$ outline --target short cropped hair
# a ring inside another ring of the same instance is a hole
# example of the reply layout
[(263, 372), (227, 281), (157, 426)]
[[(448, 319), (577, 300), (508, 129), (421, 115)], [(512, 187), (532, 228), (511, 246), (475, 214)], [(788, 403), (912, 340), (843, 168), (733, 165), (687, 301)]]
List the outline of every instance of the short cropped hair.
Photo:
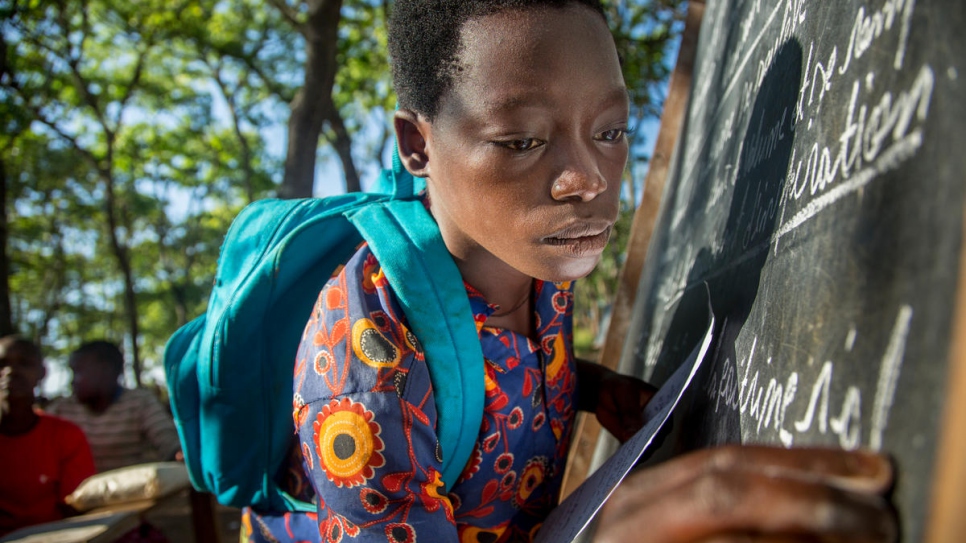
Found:
[(110, 369), (119, 375), (123, 372), (124, 362), (123, 355), (118, 346), (114, 343), (104, 340), (95, 340), (83, 344), (72, 353), (72, 356), (83, 355), (89, 355), (93, 356), (103, 363), (107, 364)]
[(600, 0), (395, 0), (389, 26), (388, 42), (393, 81), (400, 108), (415, 111), (432, 120), (437, 114), (440, 100), (451, 87), (459, 71), (458, 56), (462, 29), (469, 20), (506, 11), (522, 11), (544, 8), (561, 8), (571, 5), (585, 5), (604, 17), (604, 13)]
[(0, 348), (8, 350), (14, 347), (19, 347), (24, 349), (29, 355), (39, 359), (43, 359), (40, 347), (32, 341), (22, 336), (15, 334), (0, 337)]

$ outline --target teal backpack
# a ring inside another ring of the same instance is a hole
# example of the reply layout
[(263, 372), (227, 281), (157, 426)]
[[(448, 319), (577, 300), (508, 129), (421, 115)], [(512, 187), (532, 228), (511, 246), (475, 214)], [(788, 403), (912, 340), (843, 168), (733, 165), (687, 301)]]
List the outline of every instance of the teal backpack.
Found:
[(239, 507), (251, 505), (268, 511), (315, 510), (313, 505), (296, 500), (277, 486), (275, 479), (286, 462), (295, 431), (292, 418), (293, 368), (300, 339), (316, 298), (333, 271), (349, 259), (364, 239), (380, 263), (416, 336), (421, 342), (430, 371), (439, 417), (436, 430), (443, 452), (443, 479), (448, 488), (456, 481), (474, 448), (483, 411), (483, 359), (479, 339), (460, 274), (444, 245), (436, 223), (414, 194), (414, 180), (394, 156), (393, 171), (383, 171), (380, 186), (391, 187), (383, 193), (356, 193), (318, 199), (258, 201), (244, 208), (232, 223), (221, 248), (215, 280), (206, 313), (178, 329), (166, 344), (164, 362), (172, 409), (190, 479), (197, 489), (214, 494), (222, 504)]

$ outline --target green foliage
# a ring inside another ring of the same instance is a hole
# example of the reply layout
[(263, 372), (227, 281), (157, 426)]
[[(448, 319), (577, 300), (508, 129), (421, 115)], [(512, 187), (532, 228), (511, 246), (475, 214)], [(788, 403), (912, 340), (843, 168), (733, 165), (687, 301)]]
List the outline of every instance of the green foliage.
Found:
[[(7, 45), (7, 72), (3, 76), (4, 110), (22, 114), (4, 116), (4, 124), (21, 128), (1, 149), (8, 177), (10, 288), (16, 325), (21, 331), (39, 339), (53, 356), (60, 356), (83, 341), (103, 337), (122, 343), (135, 360), (131, 317), (140, 325), (135, 343), (149, 354), (147, 366), (156, 365), (165, 340), (177, 326), (202, 311), (220, 240), (231, 217), (246, 201), (269, 194), (273, 187), (271, 170), (278, 163), (265, 153), (260, 129), (269, 121), (257, 111), (268, 92), (260, 91), (239, 99), (242, 121), (237, 125), (220, 122), (214, 110), (213, 73), (196, 41), (198, 21), (207, 21), (201, 2), (40, 1), (18, 4), (3, 21), (3, 35), (15, 38)], [(128, 289), (135, 293), (136, 305), (131, 309), (125, 302)]]
[(358, 131), (373, 109), (391, 110), (395, 107), (395, 95), (392, 91), (387, 45), (386, 14), (382, 1), (361, 0), (343, 9), (340, 27), (340, 38), (338, 60), (341, 69), (337, 72), (334, 100), (346, 120), (349, 128)]

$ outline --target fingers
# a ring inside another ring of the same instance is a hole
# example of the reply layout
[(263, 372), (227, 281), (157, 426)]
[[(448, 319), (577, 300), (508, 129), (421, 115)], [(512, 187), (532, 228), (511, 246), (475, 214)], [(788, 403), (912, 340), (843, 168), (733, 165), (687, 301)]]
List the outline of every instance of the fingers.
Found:
[(706, 539), (700, 541), (699, 543), (812, 543), (820, 541), (811, 536), (772, 535), (766, 534), (731, 534), (727, 535), (719, 535)]
[(601, 407), (597, 412), (597, 418), (601, 425), (610, 432), (622, 443), (626, 442), (629, 439), (644, 426), (645, 422), (643, 414), (634, 409), (623, 409), (618, 406), (612, 405), (606, 400), (602, 400)]
[(777, 480), (757, 474), (721, 473), (706, 473), (685, 485), (673, 489), (655, 501), (625, 502), (615, 517), (602, 517), (601, 523), (626, 541), (640, 531), (640, 527), (648, 526), (647, 537), (638, 541), (670, 543), (700, 541), (719, 534), (748, 532), (775, 535), (815, 533), (838, 537), (851, 537), (855, 541), (887, 541), (887, 537), (865, 537), (865, 532), (883, 532), (889, 528), (877, 529), (869, 527), (886, 525), (884, 507), (864, 495), (848, 496), (833, 488), (794, 481)]
[(612, 373), (607, 376), (602, 383), (606, 390), (602, 390), (596, 412), (597, 417), (602, 426), (612, 433), (619, 441), (624, 442), (632, 437), (645, 423), (643, 412), (643, 408), (656, 392), (656, 388), (636, 378), (616, 373)]
[(601, 426), (611, 433), (619, 442), (624, 443), (632, 434), (614, 410), (603, 407), (596, 412), (596, 417)]
[[(793, 485), (780, 488), (756, 487), (756, 482), (744, 481), (739, 485), (725, 476), (713, 481), (702, 481), (693, 488), (682, 488), (658, 501), (614, 517), (605, 512), (601, 519), (602, 535), (598, 542), (680, 543), (721, 539), (742, 541), (775, 540), (837, 542), (841, 541), (889, 543), (896, 540), (897, 528), (884, 500), (861, 495), (846, 496), (831, 494), (828, 488), (797, 488)], [(755, 535), (716, 536), (722, 532), (727, 534), (746, 533)]]
[(658, 388), (646, 382), (640, 381), (639, 400), (639, 406), (641, 410), (642, 410), (658, 391)]
[(764, 447), (726, 447), (691, 454), (651, 469), (636, 473), (623, 483), (609, 501), (601, 517), (598, 541), (631, 541), (668, 543), (706, 541), (820, 541), (890, 542), (897, 538), (897, 526), (891, 506), (881, 495), (888, 489), (892, 479), (891, 465), (885, 458), (873, 454), (820, 449), (783, 449)]
[(846, 452), (838, 449), (816, 448), (801, 448), (787, 449), (755, 445), (737, 446), (732, 445), (694, 452), (648, 470), (646, 478), (631, 478), (621, 486), (642, 486), (635, 492), (659, 495), (703, 472), (761, 472), (777, 477), (817, 480), (830, 485), (857, 492), (883, 493), (891, 487), (893, 480), (893, 470), (891, 462), (885, 456), (863, 451)]
[(633, 429), (627, 437), (628, 439), (641, 428), (645, 425), (644, 412), (644, 408), (657, 391), (657, 388), (640, 380), (635, 379), (628, 384), (630, 390), (627, 394), (627, 405), (621, 405), (621, 412), (625, 418), (624, 422), (627, 428)]

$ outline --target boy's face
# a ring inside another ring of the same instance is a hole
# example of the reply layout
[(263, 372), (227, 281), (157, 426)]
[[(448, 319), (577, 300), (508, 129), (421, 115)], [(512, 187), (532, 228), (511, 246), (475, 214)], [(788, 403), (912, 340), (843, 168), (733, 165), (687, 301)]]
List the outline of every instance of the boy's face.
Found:
[(112, 395), (116, 390), (119, 376), (109, 363), (100, 360), (96, 355), (89, 353), (75, 354), (69, 358), (69, 365), (72, 371), (72, 388), (74, 396), (82, 403), (93, 401), (103, 397)]
[(35, 350), (26, 345), (17, 342), (4, 341), (0, 343), (0, 392), (4, 395), (11, 398), (34, 398), (34, 388), (38, 385), (45, 375), (45, 370), (42, 359)]
[(482, 273), (517, 272), (544, 280), (561, 281), (583, 277), (597, 264), (618, 214), (620, 183), (627, 157), (628, 97), (613, 40), (602, 17), (584, 6), (504, 12), (469, 21), (463, 29), (459, 71), (450, 90), (446, 92), (426, 137), (426, 168), (433, 211), (447, 244), (457, 261)]

